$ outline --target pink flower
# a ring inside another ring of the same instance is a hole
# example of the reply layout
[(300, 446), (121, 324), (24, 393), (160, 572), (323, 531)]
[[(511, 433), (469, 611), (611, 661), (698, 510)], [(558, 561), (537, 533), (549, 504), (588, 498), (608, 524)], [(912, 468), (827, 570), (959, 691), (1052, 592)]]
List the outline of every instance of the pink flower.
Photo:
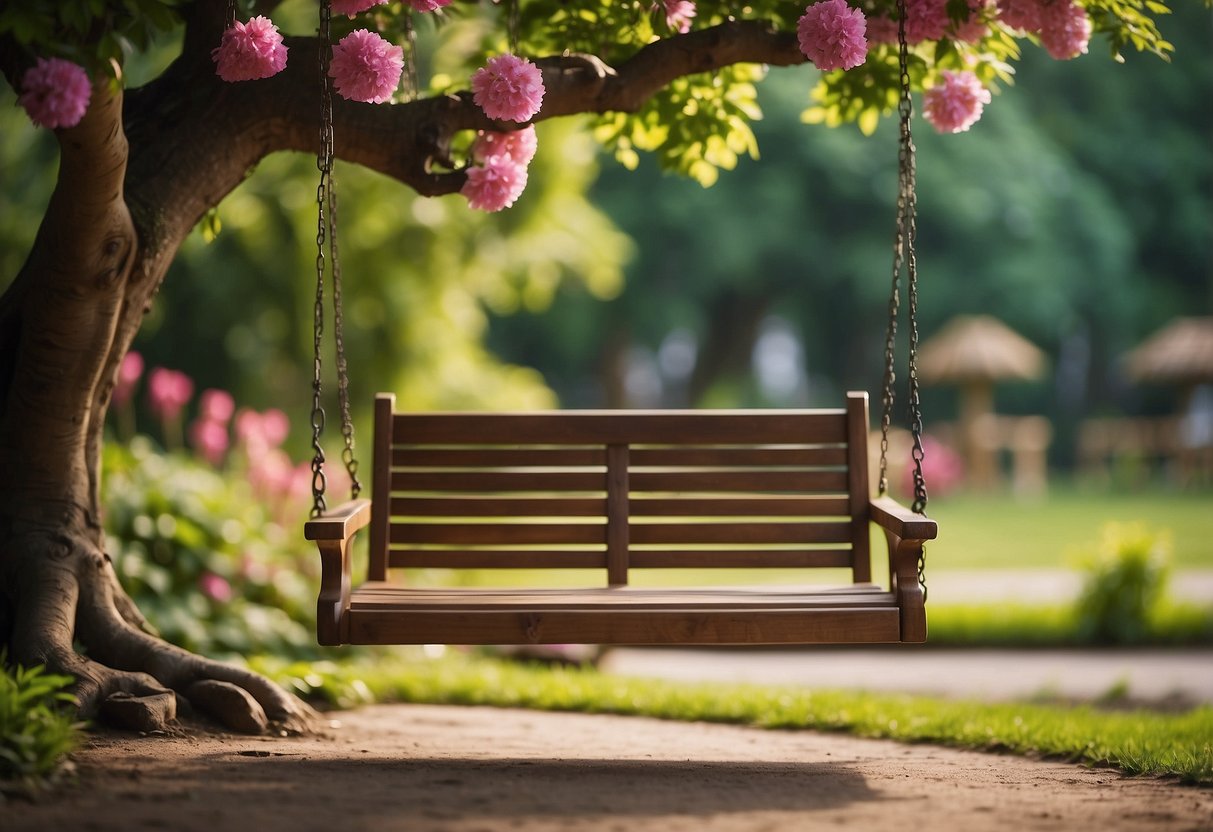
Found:
[(971, 71), (955, 72), (945, 70), (941, 74), (942, 82), (924, 92), (924, 117), (941, 133), (953, 133), (967, 131), (981, 116), (984, 105), (990, 103), (991, 95)]
[(1027, 32), (1039, 32), (1042, 26), (1043, 18), (1043, 11), (1040, 0), (997, 0), (998, 16), (1003, 23), (1010, 28)]
[(111, 397), (113, 404), (122, 407), (129, 402), (133, 394), (134, 388), (143, 372), (144, 362), (140, 353), (133, 351), (128, 351), (121, 362), (116, 381)]
[(196, 451), (205, 459), (214, 466), (221, 465), (229, 447), (229, 437), (225, 423), (202, 417), (193, 422), (190, 428), (190, 440)]
[(289, 493), (294, 477), (294, 469), (290, 459), (284, 451), (274, 448), (250, 460), (248, 477), (251, 485), (260, 498), (277, 500)]
[(164, 421), (175, 421), (180, 415), (182, 409), (192, 395), (194, 386), (192, 380), (183, 373), (158, 366), (152, 370), (149, 376), (149, 402), (153, 411)]
[(526, 167), (518, 164), (506, 154), (489, 157), (482, 166), (473, 166), (467, 170), (467, 180), (460, 191), (468, 200), (470, 207), (490, 212), (495, 212), (512, 205), (525, 189), (528, 177)]
[(948, 31), (950, 24), (947, 8), (949, 0), (906, 0), (906, 35), (907, 43), (914, 44), (929, 40), (933, 41), (942, 39)]
[(223, 33), (220, 46), (211, 51), (212, 59), (216, 64), (216, 74), (225, 81), (234, 82), (268, 78), (278, 73), (286, 66), (288, 49), (283, 43), (283, 37), (269, 18), (257, 16), (244, 23), (237, 21)]
[(525, 122), (539, 112), (545, 91), (541, 73), (537, 66), (525, 59), (508, 54), (490, 58), (486, 66), (479, 69), (472, 75), (471, 82), (474, 102), (482, 109), (489, 118)]
[(208, 571), (203, 573), (198, 580), (199, 589), (210, 599), (219, 603), (226, 603), (232, 599), (233, 593), (230, 583), (220, 575)]
[(226, 391), (217, 389), (207, 389), (200, 396), (199, 408), (202, 418), (222, 424), (226, 424), (231, 419), (234, 412), (234, 401), (232, 395)]
[(78, 124), (87, 110), (91, 95), (91, 86), (88, 75), (82, 67), (69, 61), (57, 58), (39, 58), (34, 66), (27, 70), (22, 78), (20, 95), (18, 101), (34, 124), (51, 129), (73, 127)]
[(1092, 28), (1091, 22), (1083, 8), (1076, 3), (1065, 0), (1058, 0), (1043, 9), (1042, 14), (1040, 35), (1042, 43), (1050, 55), (1057, 60), (1069, 60), (1087, 52)]
[(399, 84), (404, 64), (402, 47), (393, 45), (382, 37), (365, 29), (359, 29), (352, 32), (334, 46), (329, 75), (334, 79), (336, 91), (348, 100), (370, 103), (381, 103), (389, 99)]
[(453, 0), (408, 0), (410, 6), (417, 11), (426, 13), (435, 11), (450, 4)]
[(483, 162), (490, 157), (498, 155), (506, 155), (518, 165), (527, 166), (533, 158), (537, 150), (537, 137), (534, 125), (529, 125), (519, 130), (507, 132), (479, 131), (471, 149), (472, 158), (478, 162)]
[(690, 0), (661, 0), (664, 6), (667, 28), (680, 33), (687, 33), (691, 27), (691, 20), (697, 15), (696, 4)]
[(250, 458), (256, 458), (281, 445), (289, 433), (289, 419), (283, 411), (273, 408), (261, 413), (244, 408), (236, 415), (234, 425), (236, 437), (245, 447)]
[(801, 51), (821, 70), (849, 69), (864, 63), (868, 47), (865, 36), (866, 22), (863, 13), (857, 9), (850, 8), (844, 0), (824, 0), (808, 7), (798, 22), (798, 38)]
[[(953, 491), (964, 479), (964, 463), (959, 454), (949, 446), (929, 435), (924, 435), (922, 439), (924, 455), (923, 460), (923, 475), (933, 494), (937, 495)], [(908, 495), (913, 492), (913, 463), (910, 459), (905, 466), (902, 485)]]
[(387, 2), (387, 0), (332, 0), (331, 5), (332, 12), (336, 14), (345, 14), (347, 17), (352, 18), (359, 13)]

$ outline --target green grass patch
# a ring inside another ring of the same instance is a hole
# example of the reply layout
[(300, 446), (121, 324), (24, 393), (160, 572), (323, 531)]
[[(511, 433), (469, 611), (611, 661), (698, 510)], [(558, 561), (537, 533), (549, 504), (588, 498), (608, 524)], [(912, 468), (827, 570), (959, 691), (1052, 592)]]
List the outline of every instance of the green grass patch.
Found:
[(1038, 500), (1017, 499), (1009, 495), (953, 494), (932, 500), (927, 513), (939, 522), (940, 538), (927, 545), (927, 569), (1068, 568), (1075, 553), (1089, 547), (1094, 535), (1107, 523), (1143, 523), (1150, 527), (1170, 530), (1173, 546), (1171, 565), (1176, 568), (1213, 568), (1213, 514), (1210, 510), (1210, 492), (1172, 492), (1161, 490), (1125, 493), (1087, 490), (1059, 484)]
[[(1042, 604), (999, 602), (967, 605), (928, 605), (928, 644), (934, 646), (962, 647), (1088, 647), (1096, 645), (1089, 635), (1088, 629), (1080, 626), (1079, 610), (1072, 604)], [(1165, 600), (1151, 608), (1144, 630), (1134, 645), (1161, 647), (1205, 646), (1213, 644), (1213, 606)]]
[(482, 658), (450, 656), (437, 660), (378, 657), (353, 663), (289, 664), (261, 659), (256, 667), (302, 695), (343, 707), (378, 701), (491, 706), (647, 716), (666, 719), (731, 723), (778, 729), (808, 729), (845, 732), (863, 736), (1047, 757), (1117, 767), (1130, 774), (1173, 775), (1188, 783), (1213, 784), (1213, 708), (1203, 707), (1179, 715), (1142, 711), (1122, 712), (1041, 704), (953, 701), (917, 696), (807, 690), (798, 688), (727, 684), (688, 684), (607, 676), (591, 669), (542, 667)]
[(81, 725), (75, 721), (73, 696), (65, 690), (75, 681), (70, 677), (48, 674), (39, 666), (29, 668), (5, 666), (0, 655), (3, 673), (0, 677), (0, 785), (5, 790), (32, 791), (46, 785), (60, 769), (66, 757), (77, 745)]

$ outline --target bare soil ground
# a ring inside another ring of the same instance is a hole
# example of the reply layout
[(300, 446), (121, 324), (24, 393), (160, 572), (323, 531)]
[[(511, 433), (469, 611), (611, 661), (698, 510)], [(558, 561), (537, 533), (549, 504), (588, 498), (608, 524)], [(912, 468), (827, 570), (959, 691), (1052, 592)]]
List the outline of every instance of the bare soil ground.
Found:
[(589, 832), (709, 832), (806, 830), (824, 827), (883, 830), (908, 826), (926, 832), (1001, 830), (1213, 830), (1213, 792), (1154, 778), (1130, 778), (1109, 769), (807, 732), (789, 732), (623, 717), (455, 707), (388, 705), (330, 715), (340, 723), (321, 738), (254, 738), (194, 731), (166, 738), (113, 733), (94, 733), (75, 757), (77, 782), (34, 804), (16, 800), (0, 806), (2, 830), (255, 830), (259, 832), (318, 830), (419, 830), (443, 832), (582, 830)]

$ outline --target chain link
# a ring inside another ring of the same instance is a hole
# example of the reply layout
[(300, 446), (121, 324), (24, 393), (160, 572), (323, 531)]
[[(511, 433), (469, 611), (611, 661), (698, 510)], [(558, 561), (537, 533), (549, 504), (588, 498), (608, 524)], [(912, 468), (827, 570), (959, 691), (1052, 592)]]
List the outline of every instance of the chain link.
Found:
[[(906, 0), (897, 0), (899, 77), (898, 187), (892, 280), (885, 344), (878, 490), (882, 496), (888, 493), (888, 461), (889, 433), (895, 396), (895, 351), (901, 292), (901, 274), (906, 273), (908, 304), (909, 353), (908, 364), (908, 413), (912, 439), (913, 483), (914, 498), (911, 507), (915, 513), (924, 514), (927, 503), (927, 493), (923, 469), (922, 416), (917, 361), (919, 338), (918, 321), (918, 282), (916, 252), (916, 152), (911, 129), (913, 113), (906, 32)], [(925, 556), (920, 553), (917, 565), (918, 581), (926, 599)]]
[(317, 517), (326, 510), (325, 492), (327, 483), (323, 468), (325, 456), (321, 441), (326, 419), (321, 399), (322, 387), (322, 341), (324, 322), (324, 292), (325, 252), (331, 217), (326, 211), (329, 207), (333, 149), (332, 130), (332, 103), (328, 75), (331, 41), (331, 6), (329, 0), (321, 0), (319, 15), (319, 67), (321, 90), (321, 118), (317, 162), (320, 178), (316, 194), (317, 211), (316, 256), (316, 289), (313, 312), (313, 389), (311, 420), (313, 458), (311, 463), (313, 505), (310, 516)]
[(321, 119), (317, 162), (320, 178), (316, 193), (317, 215), (316, 293), (313, 313), (314, 323), (313, 399), (311, 416), (313, 457), (312, 467), (313, 518), (326, 511), (325, 491), (328, 482), (323, 469), (325, 457), (321, 440), (327, 417), (321, 403), (322, 385), (322, 341), (324, 322), (324, 283), (326, 246), (333, 282), (334, 332), (341, 427), (344, 440), (342, 458), (350, 478), (352, 497), (357, 497), (362, 489), (357, 474), (358, 464), (354, 454), (354, 435), (349, 403), (348, 376), (343, 333), (342, 286), (337, 234), (337, 195), (333, 169), (334, 151), (332, 94), (328, 73), (331, 51), (331, 0), (321, 0), (319, 16), (319, 62), (321, 93)]
[(362, 490), (357, 476), (358, 464), (354, 454), (354, 434), (349, 401), (348, 371), (344, 345), (343, 320), (342, 281), (337, 236), (337, 200), (335, 182), (330, 173), (329, 184), (329, 223), (328, 227), (333, 290), (335, 358), (338, 381), (338, 395), (343, 441), (342, 459), (350, 479), (351, 487), (351, 498), (357, 498)]

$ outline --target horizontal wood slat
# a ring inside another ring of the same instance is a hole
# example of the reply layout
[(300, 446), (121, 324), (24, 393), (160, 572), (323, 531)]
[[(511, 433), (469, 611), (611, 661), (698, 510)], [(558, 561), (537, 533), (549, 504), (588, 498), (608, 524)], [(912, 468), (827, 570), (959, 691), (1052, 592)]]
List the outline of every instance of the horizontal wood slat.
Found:
[(391, 451), (391, 463), (394, 468), (411, 467), (445, 467), (487, 469), (499, 467), (603, 467), (606, 459), (605, 448), (533, 447), (529, 448), (469, 447), (448, 448), (416, 447), (396, 447)]
[(782, 491), (845, 492), (847, 487), (847, 472), (821, 471), (748, 470), (728, 469), (656, 472), (646, 471), (630, 471), (630, 492), (718, 492), (722, 491), (775, 492)]
[(764, 444), (787, 443), (822, 444), (846, 442), (845, 410), (669, 411), (568, 411), (533, 413), (428, 413), (392, 414), (392, 442), (399, 445), (418, 444), (480, 445), (489, 444), (665, 444)]
[(550, 644), (573, 643), (606, 644), (753, 645), (860, 643), (884, 643), (900, 641), (899, 610), (895, 607), (864, 606), (811, 609), (701, 609), (668, 610), (643, 607), (604, 610), (582, 609), (495, 611), (350, 610), (347, 614), (350, 642), (362, 644)]
[(432, 549), (388, 549), (388, 563), (391, 568), (453, 568), (486, 569), (603, 569), (606, 565), (606, 553), (604, 548), (600, 550)]
[(776, 448), (760, 446), (756, 447), (639, 447), (630, 449), (630, 464), (633, 469), (644, 466), (751, 467), (771, 466), (800, 467), (845, 466), (847, 462), (846, 447), (813, 447), (809, 448), (789, 447)]
[(842, 522), (761, 523), (698, 522), (694, 523), (634, 523), (630, 525), (629, 536), (631, 544), (737, 543), (750, 544), (766, 543), (771, 544), (837, 543), (850, 541), (850, 524)]
[(567, 544), (605, 544), (607, 526), (603, 523), (563, 524), (547, 523), (404, 523), (392, 524), (389, 535), (390, 544), (506, 545)]
[(539, 497), (478, 497), (456, 496), (428, 497), (393, 497), (390, 502), (390, 512), (395, 517), (460, 517), (467, 518), (546, 517), (593, 516), (604, 517), (606, 513), (606, 498), (579, 497), (571, 498), (558, 495)]
[(718, 587), (694, 589), (615, 587), (587, 588), (412, 588), (383, 583), (368, 583), (357, 589), (351, 598), (351, 609), (405, 608), (467, 610), (492, 608), (505, 609), (556, 609), (572, 607), (591, 609), (613, 609), (637, 606), (665, 609), (725, 608), (744, 609), (786, 609), (796, 607), (820, 608), (850, 606), (894, 606), (893, 594), (871, 584), (817, 587), (775, 588)]
[(848, 516), (850, 512), (850, 500), (846, 497), (801, 496), (761, 497), (742, 495), (733, 495), (728, 497), (655, 497), (633, 498), (629, 504), (630, 515), (634, 517), (653, 517), (657, 516), (684, 517), (710, 516), (723, 518), (734, 517), (788, 516), (813, 517)]
[(463, 472), (441, 471), (430, 472), (396, 471), (391, 474), (391, 486), (393, 491), (435, 492), (440, 491), (487, 492), (502, 491), (527, 492), (559, 491), (564, 492), (582, 492), (605, 491), (606, 483), (605, 472), (533, 471), (473, 471)]
[(851, 549), (746, 550), (692, 550), (688, 549), (674, 550), (633, 550), (629, 555), (630, 568), (707, 568), (849, 568), (854, 564)]

